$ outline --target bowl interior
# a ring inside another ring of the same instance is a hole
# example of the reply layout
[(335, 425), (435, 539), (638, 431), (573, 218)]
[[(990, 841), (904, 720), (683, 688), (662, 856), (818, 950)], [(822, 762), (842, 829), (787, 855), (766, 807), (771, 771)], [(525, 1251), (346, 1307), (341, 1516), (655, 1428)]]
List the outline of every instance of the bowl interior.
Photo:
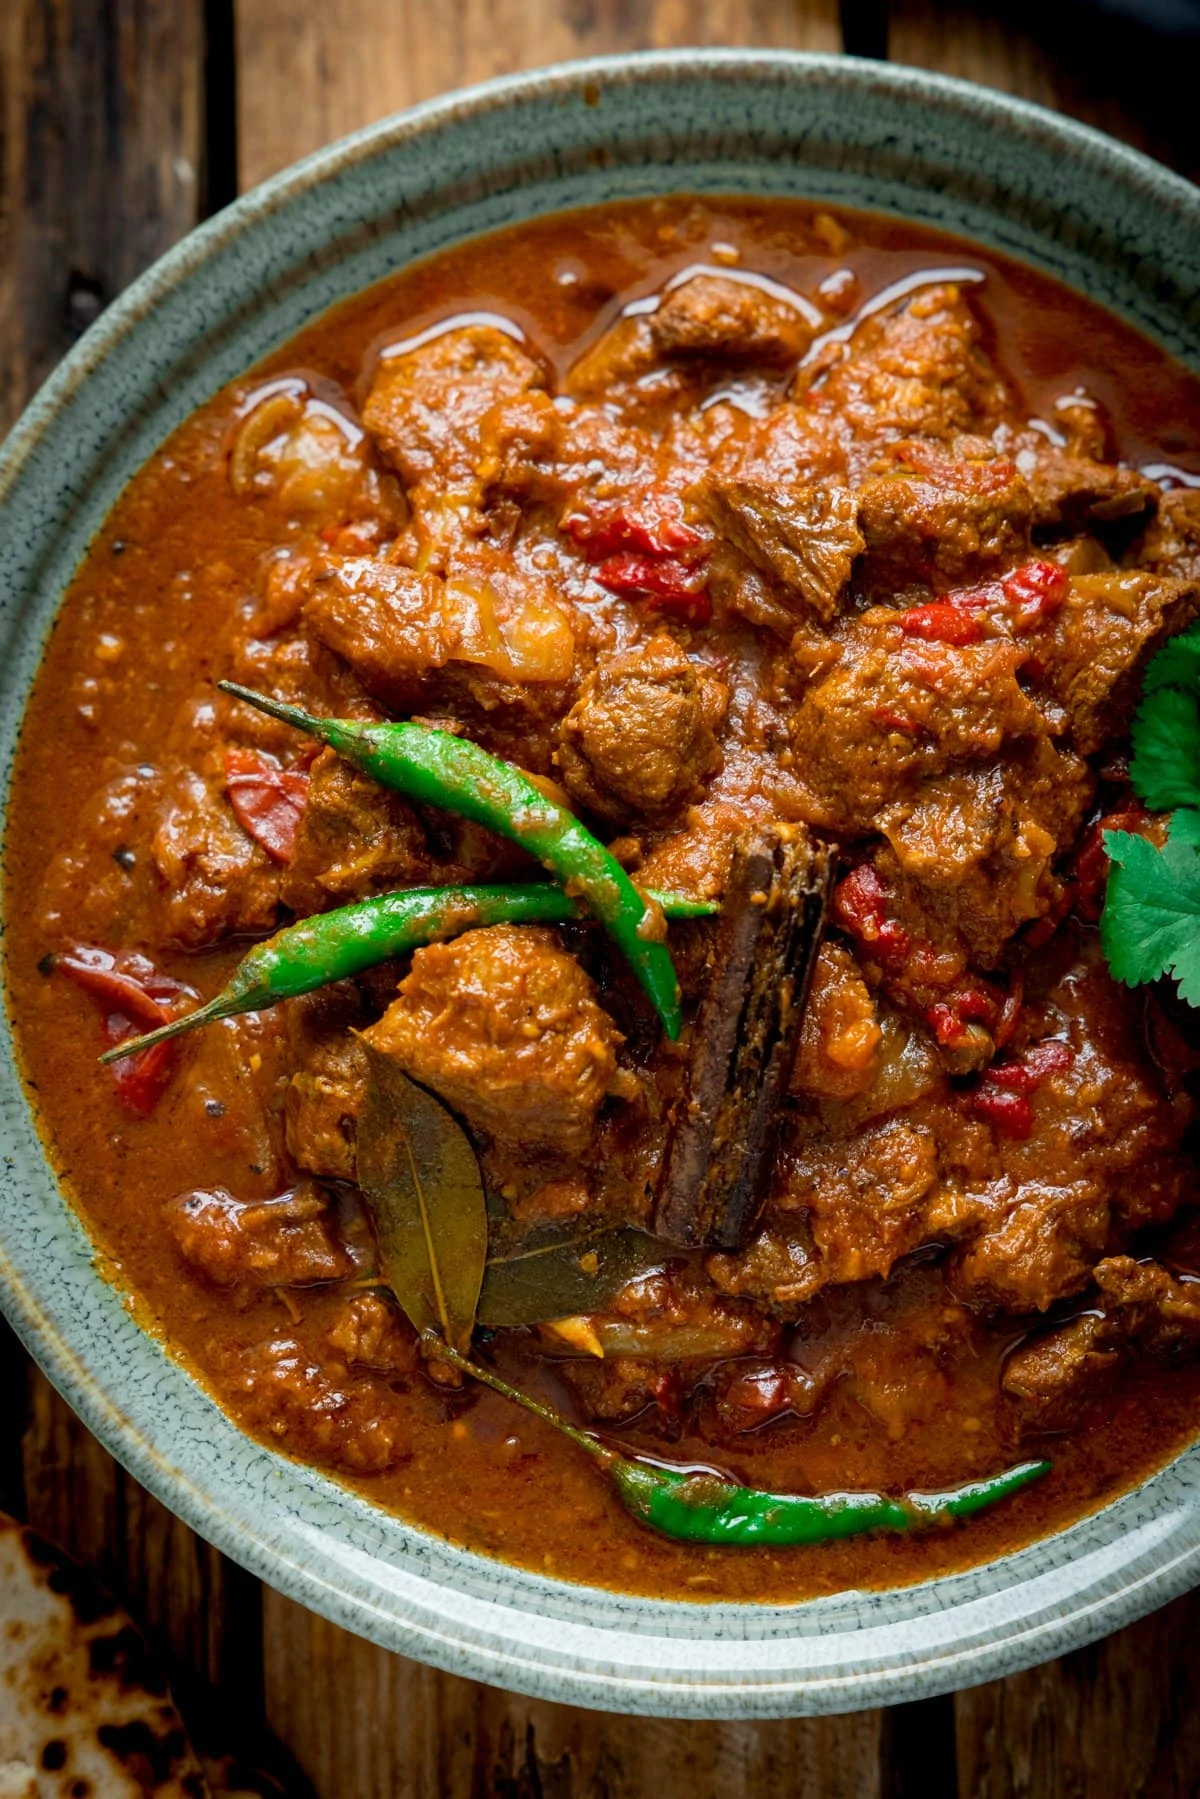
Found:
[[(25, 697), (65, 584), (123, 484), (196, 405), (335, 301), (445, 244), (544, 212), (616, 198), (681, 191), (796, 195), (913, 216), (1027, 258), (1117, 310), (1200, 369), (1200, 193), (1130, 151), (1033, 108), (932, 76), (836, 58), (700, 52), (582, 63), (452, 96), (347, 140), (271, 182), (189, 237), (102, 318), (33, 403), (0, 457), (0, 754), (6, 790)], [(650, 1714), (743, 1717), (831, 1711), (907, 1699), (994, 1677), (1094, 1639), (1200, 1580), (1200, 1448), (1187, 1452), (1143, 1487), (1061, 1534), (988, 1566), (894, 1593), (849, 1593), (788, 1607), (659, 1603), (548, 1580), (458, 1549), (383, 1513), (323, 1476), (249, 1442), (128, 1313), (117, 1290), (96, 1276), (89, 1243), (50, 1175), (8, 1041), (0, 1069), (0, 1300), (28, 1347), (104, 1444), (190, 1525), (274, 1585), (349, 1628), (442, 1667), (545, 1697)]]

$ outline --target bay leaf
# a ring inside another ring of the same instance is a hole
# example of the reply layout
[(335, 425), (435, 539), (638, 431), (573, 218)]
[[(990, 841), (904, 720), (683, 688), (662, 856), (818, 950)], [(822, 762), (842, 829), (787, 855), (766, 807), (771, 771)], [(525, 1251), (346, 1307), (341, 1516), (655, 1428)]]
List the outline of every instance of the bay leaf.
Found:
[(441, 1102), (405, 1075), (393, 1060), (362, 1042), (368, 1073), (365, 1105), (357, 1133), (358, 1181), (375, 1228), (382, 1275), (417, 1332), (436, 1331), (461, 1352), (469, 1348), (487, 1253), (487, 1214), (483, 1186), (474, 1150), (465, 1132)]
[(631, 1227), (582, 1228), (577, 1222), (568, 1227), (550, 1227), (516, 1238), (504, 1231), (494, 1234), (479, 1300), (479, 1322), (491, 1326), (527, 1325), (602, 1309), (630, 1278), (660, 1267), (679, 1251)]

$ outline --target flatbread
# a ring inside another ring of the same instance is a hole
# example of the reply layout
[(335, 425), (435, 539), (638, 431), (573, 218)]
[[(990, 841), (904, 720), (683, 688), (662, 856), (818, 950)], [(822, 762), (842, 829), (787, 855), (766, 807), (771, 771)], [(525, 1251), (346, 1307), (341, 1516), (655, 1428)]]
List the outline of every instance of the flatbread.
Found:
[(135, 1625), (90, 1576), (62, 1552), (0, 1512), (0, 1799), (209, 1799), (209, 1790), (161, 1671)]

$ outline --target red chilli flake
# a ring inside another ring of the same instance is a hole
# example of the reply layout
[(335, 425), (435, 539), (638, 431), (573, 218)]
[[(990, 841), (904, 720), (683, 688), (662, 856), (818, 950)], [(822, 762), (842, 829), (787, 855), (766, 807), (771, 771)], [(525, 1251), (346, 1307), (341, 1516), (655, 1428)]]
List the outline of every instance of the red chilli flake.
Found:
[(296, 834), (307, 803), (310, 776), (297, 770), (281, 768), (273, 759), (251, 749), (234, 748), (226, 751), (224, 758), (227, 791), (232, 808), (242, 828), (278, 863), (290, 862), (294, 851)]
[[(168, 1022), (180, 1013), (181, 1002), (194, 997), (188, 988), (160, 972), (148, 959), (131, 952), (114, 953), (100, 948), (80, 946), (55, 958), (55, 966), (103, 1007), (103, 1034), (109, 1047)], [(147, 1116), (160, 1098), (173, 1073), (178, 1049), (176, 1042), (165, 1042), (110, 1066), (110, 1070), (119, 1100), (138, 1115)]]

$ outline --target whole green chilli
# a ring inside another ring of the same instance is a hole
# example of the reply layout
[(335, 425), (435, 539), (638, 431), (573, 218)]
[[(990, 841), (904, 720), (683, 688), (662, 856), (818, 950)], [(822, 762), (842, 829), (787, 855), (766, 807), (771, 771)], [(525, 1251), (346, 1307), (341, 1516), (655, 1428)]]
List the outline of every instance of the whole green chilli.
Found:
[(625, 955), (670, 1038), (677, 1039), (681, 1026), (680, 990), (675, 968), (662, 934), (661, 913), (640, 894), (621, 865), (570, 811), (548, 798), (519, 768), (494, 756), (468, 739), (413, 722), (373, 723), (319, 717), (229, 681), (219, 681), (220, 690), (321, 740), (383, 785), (420, 802), (466, 817), (521, 845), (593, 912)]
[[(436, 941), (444, 941), (472, 928), (502, 923), (565, 923), (580, 917), (580, 905), (559, 887), (545, 882), (522, 885), (479, 885), (404, 890), (370, 897), (290, 924), (254, 947), (243, 958), (224, 988), (203, 1006), (144, 1035), (121, 1042), (100, 1056), (103, 1063), (115, 1062), (208, 1023), (252, 1010), (257, 1011), (355, 974)], [(654, 893), (648, 897), (669, 917), (699, 917), (715, 911), (713, 903)]]
[(777, 1494), (740, 1486), (715, 1473), (691, 1471), (622, 1456), (554, 1411), (433, 1337), (429, 1347), (463, 1371), (551, 1425), (597, 1461), (613, 1483), (625, 1509), (635, 1520), (675, 1540), (713, 1545), (785, 1547), (819, 1543), (874, 1531), (900, 1532), (970, 1516), (1012, 1496), (1049, 1472), (1051, 1463), (1033, 1459), (994, 1475), (936, 1493), (910, 1493), (897, 1497), (871, 1492), (845, 1492), (814, 1496)]

